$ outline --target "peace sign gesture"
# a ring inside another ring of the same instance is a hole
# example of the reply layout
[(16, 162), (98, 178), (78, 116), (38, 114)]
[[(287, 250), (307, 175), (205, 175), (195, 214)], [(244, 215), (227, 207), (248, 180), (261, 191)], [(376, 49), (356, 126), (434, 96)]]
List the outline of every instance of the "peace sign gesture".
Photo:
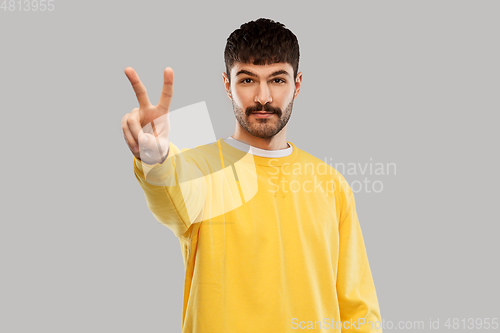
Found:
[(146, 89), (133, 68), (127, 66), (125, 73), (131, 84), (135, 92), (140, 107), (134, 109), (122, 118), (122, 127), (125, 139), (133, 155), (137, 158), (148, 164), (161, 163), (167, 155), (169, 143), (168, 135), (170, 129), (169, 114), (169, 109), (173, 93), (173, 86), (174, 74), (172, 69), (168, 67), (164, 70), (164, 83), (159, 103), (155, 106), (150, 103)]

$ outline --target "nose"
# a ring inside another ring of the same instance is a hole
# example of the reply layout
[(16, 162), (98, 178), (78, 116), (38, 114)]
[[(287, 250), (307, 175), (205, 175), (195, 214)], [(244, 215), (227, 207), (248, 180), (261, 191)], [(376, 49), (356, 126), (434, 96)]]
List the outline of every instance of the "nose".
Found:
[(254, 101), (254, 102), (258, 102), (262, 105), (264, 105), (267, 103), (271, 103), (272, 99), (271, 92), (267, 84), (268, 83), (261, 83), (259, 86), (259, 90), (257, 95), (255, 96)]

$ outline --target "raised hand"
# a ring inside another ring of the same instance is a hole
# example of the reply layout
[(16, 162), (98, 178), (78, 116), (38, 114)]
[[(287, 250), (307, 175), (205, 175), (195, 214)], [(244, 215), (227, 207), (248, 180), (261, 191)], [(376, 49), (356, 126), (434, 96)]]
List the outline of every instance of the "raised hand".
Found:
[(156, 106), (152, 105), (149, 100), (146, 89), (133, 68), (127, 66), (125, 73), (133, 87), (139, 103), (139, 108), (134, 108), (131, 112), (126, 114), (122, 119), (122, 128), (126, 142), (133, 155), (137, 158), (148, 164), (161, 163), (165, 158), (168, 151), (169, 141), (168, 137), (170, 129), (169, 114), (169, 109), (173, 93), (173, 88), (174, 74), (172, 69), (168, 67), (164, 70), (164, 82), (162, 91), (159, 102)]

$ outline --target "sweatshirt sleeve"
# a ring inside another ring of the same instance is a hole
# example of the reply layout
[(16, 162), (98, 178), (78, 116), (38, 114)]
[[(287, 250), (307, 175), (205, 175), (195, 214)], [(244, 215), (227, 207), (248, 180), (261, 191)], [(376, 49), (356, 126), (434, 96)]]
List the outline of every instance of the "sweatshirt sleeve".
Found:
[[(345, 199), (339, 223), (339, 257), (337, 279), (337, 293), (339, 302), (340, 316), (342, 323), (348, 321), (349, 325), (342, 325), (342, 332), (361, 332), (363, 333), (382, 332), (382, 324), (377, 296), (368, 260), (361, 230), (356, 211), (354, 196), (351, 188), (347, 185), (345, 193)], [(354, 325), (350, 326), (351, 318)]]
[(144, 192), (148, 207), (156, 219), (162, 224), (166, 226), (178, 237), (182, 237), (189, 229), (192, 224), (198, 222), (202, 214), (207, 192), (206, 180), (203, 174), (194, 161), (189, 158), (188, 154), (184, 154), (188, 149), (180, 150), (170, 141), (167, 158), (161, 163), (151, 164), (147, 164), (134, 157), (134, 171), (136, 178)]

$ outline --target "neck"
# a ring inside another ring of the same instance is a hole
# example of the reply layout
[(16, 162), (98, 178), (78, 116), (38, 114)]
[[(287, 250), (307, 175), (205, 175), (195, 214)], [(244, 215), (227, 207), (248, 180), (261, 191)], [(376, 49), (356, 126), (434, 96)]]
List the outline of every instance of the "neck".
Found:
[(277, 134), (275, 136), (268, 138), (262, 138), (254, 136), (250, 134), (246, 131), (237, 123), (235, 132), (231, 137), (235, 139), (241, 141), (250, 145), (254, 147), (266, 150), (279, 150), (288, 148), (288, 144), (286, 140), (286, 126)]

